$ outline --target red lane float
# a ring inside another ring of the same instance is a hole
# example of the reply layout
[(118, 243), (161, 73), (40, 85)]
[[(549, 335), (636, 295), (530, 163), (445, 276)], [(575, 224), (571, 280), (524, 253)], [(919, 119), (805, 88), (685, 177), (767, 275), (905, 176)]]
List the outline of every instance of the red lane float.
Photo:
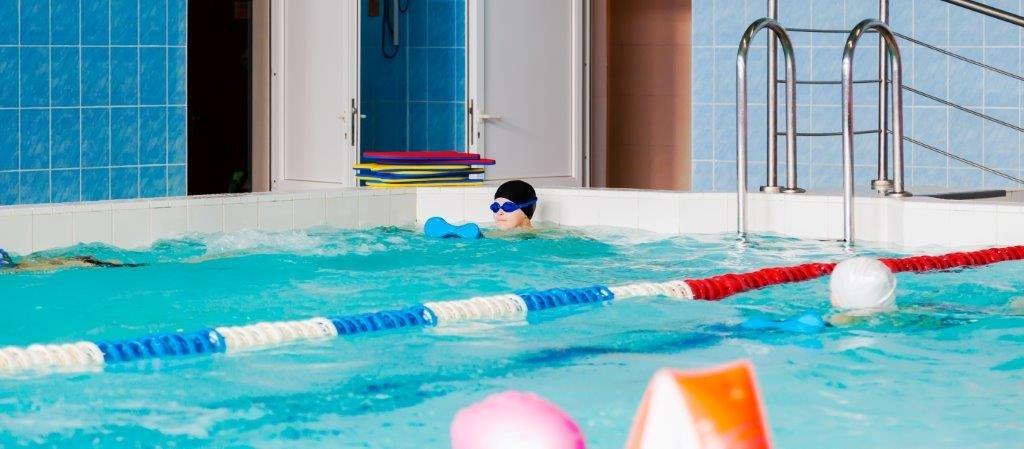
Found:
[(1005, 247), (993, 248), (970, 252), (957, 252), (941, 255), (930, 256), (926, 255), (894, 259), (880, 259), (881, 262), (891, 269), (894, 273), (905, 272), (919, 272), (980, 266), (1006, 261), (1024, 260), (1024, 246)]
[[(736, 294), (769, 286), (810, 280), (829, 275), (835, 267), (836, 263), (807, 263), (795, 266), (766, 268), (746, 273), (720, 275), (702, 279), (688, 279), (683, 281), (691, 288), (694, 299), (700, 300), (717, 301)], [(894, 273), (909, 272), (922, 272), (982, 266), (1005, 261), (1024, 260), (1024, 245), (992, 248), (969, 252), (956, 252), (940, 255), (923, 255), (900, 258), (884, 258), (879, 260)]]

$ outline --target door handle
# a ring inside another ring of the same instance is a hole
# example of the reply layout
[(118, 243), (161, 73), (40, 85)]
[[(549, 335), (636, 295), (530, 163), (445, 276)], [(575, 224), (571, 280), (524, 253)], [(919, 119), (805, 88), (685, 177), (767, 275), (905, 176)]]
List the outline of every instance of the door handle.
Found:
[(479, 120), (481, 121), (485, 121), (489, 120), (493, 121), (502, 120), (502, 116), (498, 115), (493, 115), (481, 113), (479, 116)]
[(366, 116), (360, 116), (358, 109), (356, 105), (355, 99), (351, 99), (351, 103), (350, 136), (350, 143), (353, 148), (356, 144), (356, 117), (363, 118)]
[(475, 113), (476, 115), (475, 106), (475, 99), (470, 98), (468, 103), (467, 112), (468, 117), (467, 124), (467, 147), (472, 147), (475, 143), (475, 128), (476, 122)]

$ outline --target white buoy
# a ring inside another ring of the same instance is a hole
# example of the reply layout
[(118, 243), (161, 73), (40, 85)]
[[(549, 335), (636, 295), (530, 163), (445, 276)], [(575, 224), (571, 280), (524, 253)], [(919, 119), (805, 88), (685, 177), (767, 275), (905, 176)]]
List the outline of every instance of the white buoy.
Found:
[(895, 293), (896, 281), (894, 274), (887, 266), (875, 259), (864, 257), (856, 257), (838, 263), (832, 273), (829, 284), (830, 292), (830, 299), (833, 307), (844, 310), (870, 313), (895, 309), (896, 305)]

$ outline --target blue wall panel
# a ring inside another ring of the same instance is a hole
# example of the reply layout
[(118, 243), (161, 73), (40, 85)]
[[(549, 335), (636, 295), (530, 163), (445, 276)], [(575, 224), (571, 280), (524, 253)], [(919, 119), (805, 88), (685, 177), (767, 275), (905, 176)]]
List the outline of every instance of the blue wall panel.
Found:
[(0, 0), (0, 205), (101, 200), (108, 199), (184, 195), (186, 183), (186, 80), (187, 0)]
[(363, 0), (362, 33), (361, 99), (363, 113), (368, 116), (362, 123), (362, 147), (364, 151), (381, 150), (465, 150), (466, 87), (465, 0), (408, 0), (408, 11), (401, 14), (401, 46), (394, 58), (385, 58), (381, 51), (381, 18), (367, 16), (367, 1)]

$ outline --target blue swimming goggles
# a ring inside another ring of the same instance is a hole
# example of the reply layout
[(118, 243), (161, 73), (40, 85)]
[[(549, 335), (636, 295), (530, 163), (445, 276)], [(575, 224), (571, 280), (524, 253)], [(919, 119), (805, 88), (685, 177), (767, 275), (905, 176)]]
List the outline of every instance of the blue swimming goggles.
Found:
[(535, 197), (535, 199), (519, 204), (509, 201), (502, 204), (495, 202), (490, 205), (490, 209), (494, 214), (501, 210), (507, 213), (511, 213), (517, 210), (531, 206), (537, 203), (538, 200)]

